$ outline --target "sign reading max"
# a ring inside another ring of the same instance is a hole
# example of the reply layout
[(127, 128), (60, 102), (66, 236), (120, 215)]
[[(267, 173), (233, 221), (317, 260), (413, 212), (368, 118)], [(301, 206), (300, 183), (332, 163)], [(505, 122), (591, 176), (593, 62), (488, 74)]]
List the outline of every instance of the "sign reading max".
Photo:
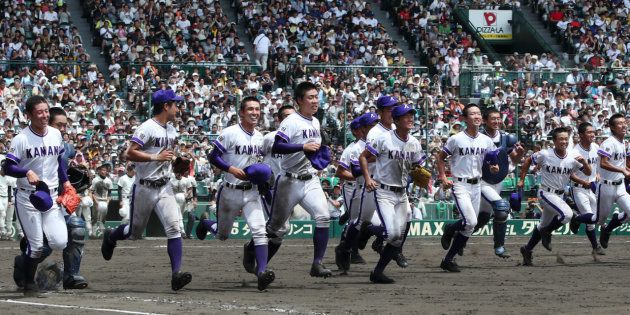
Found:
[(489, 40), (512, 40), (512, 27), (509, 22), (512, 18), (512, 10), (469, 10), (469, 19), (471, 23), (482, 37), (483, 38)]

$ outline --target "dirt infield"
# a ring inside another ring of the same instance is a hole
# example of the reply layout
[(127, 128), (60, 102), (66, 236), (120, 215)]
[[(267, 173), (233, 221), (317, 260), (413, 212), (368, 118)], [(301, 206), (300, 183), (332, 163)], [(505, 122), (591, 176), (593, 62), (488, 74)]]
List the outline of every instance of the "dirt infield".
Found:
[[(405, 252), (410, 261), (411, 266), (403, 270), (392, 263), (385, 272), (397, 281), (394, 285), (372, 285), (367, 278), (378, 257), (370, 249), (364, 252), (368, 265), (355, 265), (348, 275), (324, 279), (311, 278), (308, 274), (313, 248), (310, 240), (288, 240), (269, 266), (276, 272), (276, 280), (266, 292), (257, 292), (255, 278), (242, 269), (241, 258), (243, 241), (231, 240), (227, 242), (184, 240), (184, 269), (193, 273), (193, 282), (177, 294), (170, 291), (170, 269), (164, 240), (148, 240), (120, 243), (111, 262), (105, 262), (100, 255), (100, 241), (89, 241), (82, 270), (90, 283), (89, 289), (78, 291), (58, 291), (46, 293), (44, 298), (26, 299), (16, 292), (11, 278), (13, 257), (18, 250), (17, 243), (0, 242), (0, 314), (62, 313), (69, 314), (159, 313), (164, 314), (199, 314), (220, 313), (243, 314), (291, 313), (298, 314), (347, 313), (507, 313), (541, 313), (630, 312), (629, 292), (630, 238), (613, 238), (606, 255), (595, 262), (584, 239), (577, 237), (554, 237), (555, 251), (560, 251), (562, 258), (539, 247), (534, 254), (535, 267), (520, 267), (520, 254), (506, 261), (493, 256), (491, 238), (472, 238), (464, 256), (457, 260), (463, 268), (460, 274), (444, 273), (438, 268), (443, 252), (437, 239), (408, 239)], [(518, 254), (518, 248), (525, 238), (508, 239), (508, 248), (512, 254)], [(326, 262), (329, 267), (335, 267), (333, 260), (335, 240), (330, 241)], [(62, 257), (57, 253), (51, 257), (58, 262)]]

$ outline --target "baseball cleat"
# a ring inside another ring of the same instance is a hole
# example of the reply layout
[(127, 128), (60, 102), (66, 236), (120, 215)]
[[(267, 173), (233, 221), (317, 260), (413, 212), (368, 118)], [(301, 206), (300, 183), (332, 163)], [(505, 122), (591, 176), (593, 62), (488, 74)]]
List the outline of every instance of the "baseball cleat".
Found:
[(192, 278), (192, 275), (188, 272), (183, 272), (179, 271), (181, 272), (176, 272), (172, 274), (171, 287), (173, 291), (177, 291), (181, 289), (191, 282)]
[(595, 255), (606, 255), (605, 251), (604, 250), (601, 246), (598, 246), (598, 247), (592, 250), (592, 254)]
[(523, 266), (533, 266), (533, 255), (532, 251), (528, 250), (527, 250), (524, 246), (520, 248), (520, 251), (523, 257)]
[(408, 262), (406, 258), (402, 252), (398, 252), (394, 257), (394, 259), (399, 267), (404, 268), (408, 267)]
[(244, 244), (243, 259), (242, 263), (245, 270), (249, 273), (255, 274), (256, 263), (255, 258), (255, 252), (251, 250), (248, 249), (249, 242)]
[(310, 276), (315, 277), (321, 277), (326, 278), (331, 276), (332, 274), (333, 273), (322, 264), (320, 263), (314, 263), (311, 268), (310, 272)]
[(452, 261), (450, 261), (442, 260), (441, 265), (440, 263), (440, 268), (446, 271), (451, 272), (460, 272), (460, 270), (457, 264)]
[(273, 271), (269, 270), (265, 270), (265, 271), (259, 274), (258, 277), (258, 290), (261, 291), (265, 290), (275, 279), (275, 274)]
[(370, 224), (369, 222), (363, 222), (361, 225), (360, 229), (359, 234), (357, 237), (357, 244), (359, 249), (364, 250), (371, 235), (371, 234), (368, 229), (368, 228)]
[(457, 252), (458, 257), (459, 256), (463, 256), (464, 254), (465, 247), (460, 247)]
[(390, 284), (395, 282), (394, 280), (388, 277), (381, 272), (379, 273), (372, 271), (370, 274), (370, 280), (372, 283), (381, 284)]
[(204, 212), (199, 219), (199, 223), (197, 225), (195, 232), (196, 236), (199, 240), (203, 240), (206, 238), (208, 231), (205, 227), (203, 223), (203, 221), (208, 219), (210, 215), (206, 212)]
[(612, 232), (609, 232), (604, 229), (602, 229), (600, 233), (600, 243), (602, 248), (606, 249), (608, 246), (609, 240), (611, 233)]
[(15, 283), (19, 290), (20, 289), (24, 288), (25, 283), (24, 272), (24, 259), (22, 255), (17, 255), (14, 259), (14, 263), (13, 278)]
[(35, 282), (29, 283), (27, 282), (24, 287), (23, 292), (24, 296), (27, 297), (40, 297), (40, 294), (38, 286)]
[(442, 234), (441, 240), (441, 244), (444, 250), (448, 250), (450, 248), (452, 240), (454, 236), (455, 232), (453, 228), (453, 224), (447, 224), (444, 229), (443, 236)]
[(511, 257), (512, 256), (508, 253), (507, 252), (504, 246), (501, 246), (494, 249), (495, 251), (495, 255), (501, 258), (505, 258), (506, 259)]
[(543, 231), (541, 231), (541, 242), (544, 248), (548, 250), (548, 251), (552, 251), (551, 241), (552, 235), (552, 231), (546, 230), (548, 229), (543, 229)]
[(105, 260), (109, 260), (112, 258), (114, 250), (116, 246), (116, 242), (110, 240), (110, 235), (112, 231), (110, 228), (106, 228), (103, 234), (103, 238), (101, 247), (101, 251), (102, 255)]
[(88, 286), (88, 282), (83, 277), (79, 275), (75, 275), (68, 278), (63, 281), (63, 287), (65, 290), (78, 289), (84, 289)]
[(580, 226), (580, 222), (577, 220), (577, 216), (575, 214), (571, 219), (569, 224), (571, 232), (574, 234), (578, 234)]
[(339, 269), (343, 271), (347, 271), (350, 269), (351, 257), (351, 252), (343, 247), (341, 243), (335, 247), (335, 262)]
[(376, 237), (374, 241), (372, 242), (371, 247), (375, 252), (380, 254), (382, 251), (384, 247), (384, 239), (380, 237)]
[(350, 211), (346, 211), (340, 216), (338, 220), (338, 224), (343, 226), (344, 225), (347, 223), (350, 217)]
[(366, 262), (363, 258), (358, 251), (356, 252), (351, 252), (351, 264), (366, 264)]

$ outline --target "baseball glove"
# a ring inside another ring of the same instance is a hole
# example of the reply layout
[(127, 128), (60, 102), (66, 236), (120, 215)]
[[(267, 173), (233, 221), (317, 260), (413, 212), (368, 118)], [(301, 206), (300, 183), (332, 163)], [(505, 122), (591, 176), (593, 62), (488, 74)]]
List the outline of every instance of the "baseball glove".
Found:
[(421, 166), (417, 165), (409, 172), (409, 174), (413, 181), (416, 186), (423, 188), (427, 188), (430, 180), (431, 178), (431, 173), (427, 170)]
[(190, 166), (191, 162), (189, 158), (186, 156), (178, 156), (174, 161), (172, 165), (173, 167), (173, 172), (178, 175), (187, 175), (190, 171)]
[(70, 185), (65, 185), (63, 193), (57, 197), (56, 202), (64, 206), (68, 214), (73, 214), (81, 202), (81, 197), (77, 193), (74, 187)]

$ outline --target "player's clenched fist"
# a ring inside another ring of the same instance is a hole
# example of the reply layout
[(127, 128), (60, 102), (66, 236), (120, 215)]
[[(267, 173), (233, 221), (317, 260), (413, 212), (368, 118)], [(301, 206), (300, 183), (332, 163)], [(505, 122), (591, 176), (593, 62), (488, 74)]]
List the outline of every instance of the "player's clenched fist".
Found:
[(171, 150), (162, 150), (157, 156), (157, 160), (160, 161), (171, 161), (174, 157), (174, 152)]
[(311, 153), (311, 152), (315, 152), (320, 149), (320, 144), (315, 142), (310, 142), (303, 145), (303, 151)]
[(243, 170), (243, 169), (232, 166), (230, 166), (230, 167), (228, 170), (229, 173), (233, 175), (237, 178), (241, 180), (247, 181), (248, 179), (247, 175), (246, 174)]
[(27, 179), (30, 185), (37, 185), (40, 180), (39, 176), (33, 171), (31, 170), (29, 170), (26, 174)]
[(445, 177), (441, 179), (442, 183), (443, 190), (444, 189), (448, 189), (452, 187), (453, 186), (453, 182), (447, 178)]
[(366, 178), (366, 190), (369, 192), (371, 192), (377, 189), (378, 185), (376, 181), (371, 178)]

